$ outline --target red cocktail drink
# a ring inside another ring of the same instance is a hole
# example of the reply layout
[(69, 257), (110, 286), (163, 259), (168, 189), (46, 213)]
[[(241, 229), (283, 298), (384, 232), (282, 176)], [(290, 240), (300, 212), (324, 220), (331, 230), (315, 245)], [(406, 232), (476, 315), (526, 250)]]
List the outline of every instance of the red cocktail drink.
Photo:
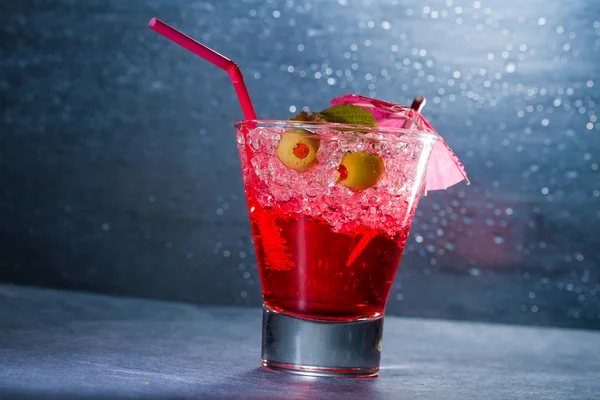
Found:
[(240, 71), (233, 61), (153, 17), (149, 27), (227, 72), (231, 78), (246, 120), (236, 123), (236, 134), (264, 298), (262, 364), (270, 368), (303, 374), (334, 376), (372, 376), (377, 374), (382, 346), (383, 312), (420, 195), (425, 190), (441, 190), (467, 179), (462, 163), (420, 114), (425, 99), (418, 95), (409, 107), (351, 94), (333, 99), (330, 108), (310, 115), (303, 111), (290, 121), (258, 121)]
[[(394, 279), (420, 195), (423, 191), (426, 165), (437, 136), (425, 130), (356, 126), (327, 123), (299, 123), (287, 121), (241, 121), (235, 125), (252, 229), (263, 293), (265, 316), (265, 329), (263, 333), (263, 364), (273, 368), (321, 374), (372, 375), (378, 371), (382, 320), (389, 292)], [(347, 347), (346, 338), (361, 336), (360, 351)], [(312, 338), (301, 336), (304, 331), (311, 332)]]

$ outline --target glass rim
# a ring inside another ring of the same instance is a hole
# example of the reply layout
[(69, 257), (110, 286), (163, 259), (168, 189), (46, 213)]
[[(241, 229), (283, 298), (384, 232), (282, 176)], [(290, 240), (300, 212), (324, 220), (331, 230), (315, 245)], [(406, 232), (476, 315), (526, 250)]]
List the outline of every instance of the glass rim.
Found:
[(434, 142), (438, 140), (439, 136), (436, 132), (432, 132), (415, 129), (409, 129), (396, 127), (376, 126), (369, 126), (346, 124), (326, 122), (314, 122), (283, 120), (236, 120), (233, 125), (237, 129), (244, 126), (254, 125), (251, 128), (259, 127), (272, 128), (306, 129), (318, 135), (319, 130), (327, 129), (328, 131), (335, 130), (339, 130), (339, 134), (360, 133), (364, 135), (374, 134), (384, 137), (400, 139), (404, 138), (423, 139), (429, 139)]

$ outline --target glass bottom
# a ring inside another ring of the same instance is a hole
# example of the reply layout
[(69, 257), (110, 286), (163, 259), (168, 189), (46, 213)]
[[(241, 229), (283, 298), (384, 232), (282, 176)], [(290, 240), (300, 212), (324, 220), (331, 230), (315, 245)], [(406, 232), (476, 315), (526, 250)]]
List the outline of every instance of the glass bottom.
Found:
[(286, 315), (263, 309), (262, 355), (261, 360), (262, 365), (270, 369), (303, 375), (337, 377), (370, 377), (378, 375), (382, 345), (383, 317), (363, 321), (339, 322), (310, 320)]

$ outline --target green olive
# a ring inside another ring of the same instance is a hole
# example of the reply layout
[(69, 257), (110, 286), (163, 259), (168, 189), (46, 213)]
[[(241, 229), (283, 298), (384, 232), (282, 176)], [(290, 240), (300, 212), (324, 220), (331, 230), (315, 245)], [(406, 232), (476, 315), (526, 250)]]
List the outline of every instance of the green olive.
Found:
[(376, 185), (384, 174), (385, 170), (384, 160), (377, 154), (364, 151), (358, 151), (360, 152), (346, 153), (343, 157), (338, 168), (339, 175), (338, 183), (354, 191), (361, 191)]
[(291, 129), (282, 134), (276, 152), (277, 156), (286, 167), (294, 169), (301, 172), (308, 170), (318, 162), (316, 155), (319, 148), (319, 141), (315, 135), (304, 129)]

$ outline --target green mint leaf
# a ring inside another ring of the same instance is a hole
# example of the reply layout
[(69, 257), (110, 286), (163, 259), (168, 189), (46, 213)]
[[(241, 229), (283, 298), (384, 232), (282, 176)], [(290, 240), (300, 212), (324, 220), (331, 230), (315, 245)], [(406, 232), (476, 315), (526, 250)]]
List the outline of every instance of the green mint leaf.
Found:
[(326, 122), (346, 124), (368, 126), (377, 126), (376, 120), (370, 112), (358, 106), (346, 104), (340, 104), (324, 110), (319, 113), (320, 117)]

